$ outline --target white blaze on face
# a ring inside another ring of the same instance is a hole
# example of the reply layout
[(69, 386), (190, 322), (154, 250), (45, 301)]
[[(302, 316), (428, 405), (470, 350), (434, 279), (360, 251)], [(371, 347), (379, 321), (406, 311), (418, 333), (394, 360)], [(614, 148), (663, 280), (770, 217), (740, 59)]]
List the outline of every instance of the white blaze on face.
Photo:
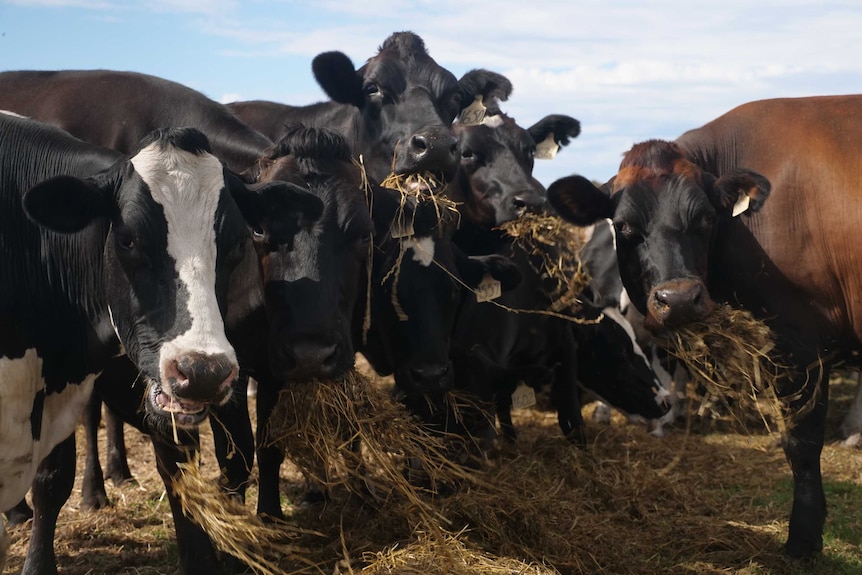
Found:
[(163, 345), (160, 352), (160, 369), (163, 377), (169, 363), (189, 351), (207, 355), (224, 354), (235, 363), (236, 356), (224, 333), (224, 325), (215, 295), (217, 249), (215, 231), (215, 217), (221, 192), (225, 185), (222, 164), (211, 154), (197, 155), (171, 147), (162, 150), (157, 144), (151, 144), (130, 160), (136, 171), (150, 189), (153, 199), (162, 206), (167, 222), (167, 252), (176, 262), (178, 276), (188, 294), (187, 305), (192, 324), (189, 330)]
[(0, 357), (0, 509), (8, 510), (18, 503), (28, 491), (41, 461), (48, 455), (55, 446), (71, 435), (91, 395), (96, 374), (88, 375), (81, 384), (68, 383), (60, 393), (48, 394), (44, 400), (39, 440), (34, 440), (31, 423), (31, 414), (37, 394), (45, 389), (45, 383), (42, 377), (42, 360), (37, 354), (35, 349), (28, 349), (23, 357), (14, 359)]
[(407, 242), (407, 247), (413, 251), (413, 260), (419, 262), (421, 266), (426, 267), (430, 266), (434, 259), (435, 245), (433, 238), (428, 236), (417, 239), (413, 237), (403, 240)]

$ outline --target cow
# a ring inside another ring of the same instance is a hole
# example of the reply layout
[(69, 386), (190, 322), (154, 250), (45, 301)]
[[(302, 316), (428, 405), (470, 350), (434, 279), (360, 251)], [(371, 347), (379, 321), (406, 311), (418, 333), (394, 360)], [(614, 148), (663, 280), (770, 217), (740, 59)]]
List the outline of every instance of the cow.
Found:
[(300, 122), (308, 126), (327, 127), (340, 133), (350, 142), (354, 156), (362, 155), (371, 180), (379, 184), (392, 172), (405, 174), (429, 171), (449, 179), (458, 167), (457, 145), (449, 127), (458, 114), (479, 96), (485, 96), (511, 83), (498, 74), (484, 70), (472, 70), (459, 80), (430, 56), (422, 39), (412, 32), (397, 32), (387, 38), (372, 57), (358, 70), (344, 53), (335, 51), (322, 53), (314, 58), (311, 69), (330, 101), (303, 106), (294, 106), (259, 100), (235, 102), (228, 105), (245, 123), (274, 140), (280, 137), (285, 125)]
[(181, 84), (150, 75), (133, 72), (106, 70), (77, 70), (43, 71), (20, 70), (0, 73), (0, 108), (55, 125), (84, 141), (124, 153), (129, 153), (145, 135), (156, 129), (168, 126), (189, 126), (198, 128), (207, 136), (215, 156), (221, 160), (234, 172), (240, 173), (253, 165), (272, 141), (244, 124), (226, 107)]
[[(608, 316), (593, 326), (572, 326), (566, 320), (541, 314), (552, 304), (544, 294), (553, 289), (536, 272), (536, 262), (496, 228), (529, 209), (536, 209), (545, 203), (545, 189), (532, 175), (536, 145), (551, 136), (556, 145), (565, 145), (581, 131), (577, 120), (563, 115), (550, 115), (526, 130), (500, 111), (495, 99), (489, 99), (483, 123), (476, 125), (455, 124), (454, 132), (458, 135), (461, 165), (453, 184), (453, 195), (461, 201), (462, 224), (455, 237), (456, 245), (467, 254), (505, 256), (513, 259), (524, 280), (512, 292), (503, 294), (499, 301), (505, 307), (540, 311), (536, 314), (515, 314), (503, 308), (477, 302), (472, 293), (466, 295), (460, 309), (453, 338), (452, 359), (455, 366), (456, 388), (473, 391), (485, 402), (496, 400), (504, 436), (513, 440), (514, 431), (509, 414), (511, 394), (519, 380), (527, 379), (537, 386), (548, 380), (554, 382), (553, 392), (559, 411), (561, 429), (571, 440), (584, 441), (576, 383), (578, 376), (578, 352), (585, 367), (592, 367), (593, 371), (581, 370), (580, 379), (596, 385), (604, 379), (610, 381), (604, 392), (631, 410), (661, 414), (662, 408), (655, 395), (658, 386), (652, 371), (636, 357), (637, 345), (621, 327)], [(633, 366), (631, 371), (609, 374), (611, 370), (598, 367), (616, 351), (606, 338), (616, 341), (621, 336), (631, 354), (622, 361), (616, 356), (614, 363), (625, 367)], [(476, 434), (486, 436), (479, 441), (486, 444), (491, 432), (483, 423), (485, 418), (478, 416)], [(417, 395), (415, 390), (407, 390), (409, 404), (421, 409), (423, 402), (409, 397)], [(642, 397), (629, 397), (626, 390), (646, 391)], [(599, 314), (595, 309), (591, 319), (598, 320)], [(634, 383), (626, 385), (630, 376)]]
[[(0, 212), (0, 238), (6, 249), (1, 302), (0, 373), (3, 416), (0, 509), (11, 509), (33, 484), (33, 503), (51, 511), (34, 517), (34, 534), (49, 526), (51, 538), (59, 507), (71, 491), (74, 474), (74, 427), (92, 391), (97, 374), (116, 356), (127, 355), (140, 375), (147, 417), (162, 428), (193, 428), (205, 419), (212, 406), (227, 403), (238, 375), (237, 355), (225, 336), (223, 316), (230, 273), (238, 264), (250, 239), (245, 218), (254, 217), (248, 206), (260, 211), (258, 193), (230, 175), (211, 153), (205, 136), (193, 129), (164, 129), (145, 137), (134, 152), (127, 156), (87, 145), (59, 130), (25, 118), (0, 114), (0, 154), (3, 208)], [(56, 571), (53, 545), (30, 545), (23, 572), (40, 573)], [(268, 193), (290, 192), (282, 185), (268, 187)]]
[(853, 313), (861, 295), (858, 274), (862, 254), (845, 240), (855, 232), (855, 196), (860, 174), (858, 158), (862, 150), (862, 95), (763, 100), (744, 104), (673, 141), (651, 140), (634, 145), (624, 156), (619, 171), (603, 192), (578, 175), (560, 179), (549, 188), (550, 201), (568, 218), (585, 224), (603, 217), (612, 218), (616, 232), (618, 262), (623, 282), (635, 307), (645, 315), (645, 325), (654, 332), (706, 318), (718, 300), (749, 311), (772, 328), (779, 361), (787, 367), (779, 392), (790, 399), (792, 409), (802, 408), (782, 441), (793, 475), (794, 493), (785, 552), (792, 557), (807, 557), (821, 551), (826, 507), (819, 462), (823, 443), (829, 371), (839, 360), (857, 369), (862, 326)]

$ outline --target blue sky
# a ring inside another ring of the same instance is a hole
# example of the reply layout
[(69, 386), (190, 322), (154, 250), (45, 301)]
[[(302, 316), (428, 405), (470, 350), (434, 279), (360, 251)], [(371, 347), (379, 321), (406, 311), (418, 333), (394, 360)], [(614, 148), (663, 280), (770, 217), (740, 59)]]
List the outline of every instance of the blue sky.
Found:
[(503, 108), (526, 127), (549, 113), (565, 113), (581, 120), (582, 134), (553, 161), (537, 161), (536, 176), (544, 183), (575, 172), (603, 182), (615, 173), (621, 156), (633, 143), (652, 137), (671, 139), (745, 102), (765, 98), (862, 92), (862, 4), (856, 0), (721, 0), (651, 0), (571, 0), (470, 2), (463, 0), (387, 0), (298, 2), (289, 0), (150, 0), (145, 3), (117, 0), (0, 0), (0, 70), (95, 68), (131, 70), (157, 75), (191, 86), (220, 101), (263, 98), (294, 104), (310, 103), (325, 98), (310, 74), (310, 60), (321, 51), (342, 50), (358, 65), (375, 53), (377, 47), (392, 31), (411, 30), (423, 37), (432, 57), (458, 76), (478, 66), (506, 74), (516, 89)]

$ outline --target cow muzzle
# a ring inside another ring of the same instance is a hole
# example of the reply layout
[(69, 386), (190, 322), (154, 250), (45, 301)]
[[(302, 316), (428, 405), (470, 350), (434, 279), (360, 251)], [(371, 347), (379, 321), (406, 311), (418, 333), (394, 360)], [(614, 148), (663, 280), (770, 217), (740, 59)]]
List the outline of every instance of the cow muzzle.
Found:
[(451, 179), (456, 173), (459, 163), (457, 140), (446, 127), (427, 127), (413, 134), (396, 152), (395, 170), (397, 174), (428, 172), (440, 173), (445, 179)]
[(677, 327), (703, 319), (711, 313), (715, 306), (703, 282), (698, 278), (683, 278), (665, 282), (654, 287), (649, 293), (647, 303), (647, 312), (644, 323), (645, 327), (654, 332), (669, 328)]
[(411, 394), (432, 395), (440, 395), (453, 389), (454, 385), (453, 371), (451, 362), (417, 363), (401, 371), (398, 384), (406, 392)]
[(223, 354), (206, 354), (195, 352), (188, 352), (177, 357), (166, 360), (161, 367), (161, 382), (152, 381), (148, 395), (151, 411), (158, 416), (169, 418), (179, 427), (193, 427), (199, 425), (206, 417), (211, 406), (224, 404), (229, 398), (238, 375), (239, 368), (235, 360)]
[(282, 341), (270, 351), (270, 359), (273, 372), (278, 375), (280, 379), (290, 381), (305, 381), (313, 379), (325, 380), (334, 379), (345, 373), (353, 364), (352, 346), (344, 344), (344, 339), (336, 334), (332, 336), (306, 336), (287, 339)]

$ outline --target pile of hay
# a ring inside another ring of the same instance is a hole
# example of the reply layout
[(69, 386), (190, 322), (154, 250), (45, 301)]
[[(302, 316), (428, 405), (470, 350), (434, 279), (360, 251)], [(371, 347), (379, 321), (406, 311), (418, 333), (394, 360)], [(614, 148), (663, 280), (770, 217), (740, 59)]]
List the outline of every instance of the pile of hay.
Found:
[(746, 432), (756, 425), (764, 425), (768, 432), (774, 424), (782, 433), (800, 411), (789, 412), (788, 406), (792, 398), (780, 398), (778, 385), (784, 370), (772, 353), (775, 345), (773, 334), (763, 322), (754, 318), (749, 312), (721, 304), (704, 320), (672, 330), (658, 341), (669, 353), (683, 362), (694, 382), (705, 390), (698, 413), (702, 415), (708, 413), (717, 419), (729, 417), (733, 424)]
[(441, 538), (420, 534), (415, 541), (402, 546), (396, 545), (376, 553), (366, 552), (362, 558), (368, 565), (361, 570), (363, 574), (374, 575), (559, 575), (558, 571), (552, 567), (535, 563), (528, 564), (515, 559), (495, 557), (491, 554), (476, 551), (468, 548), (460, 539), (458, 535), (447, 535)]
[[(479, 481), (474, 473), (449, 459), (453, 444), (463, 440), (455, 437), (432, 434), (410, 415), (403, 406), (392, 399), (388, 391), (372, 383), (356, 370), (350, 370), (341, 380), (292, 383), (282, 390), (269, 420), (268, 433), (270, 444), (277, 446), (312, 482), (325, 489), (341, 486), (366, 499), (369, 493), (377, 502), (399, 500), (407, 502), (417, 520), (435, 529), (441, 522), (428, 503), (427, 495), (435, 494), (441, 489)], [(405, 470), (407, 462), (424, 479), (420, 485), (412, 481)]]
[(266, 524), (248, 510), (243, 503), (229, 496), (218, 487), (218, 482), (202, 476), (197, 460), (180, 465), (181, 474), (173, 479), (173, 488), (180, 499), (184, 515), (201, 527), (209, 536), (215, 548), (240, 560), (261, 575), (278, 575), (284, 572), (279, 566), (280, 562), (287, 560), (297, 564), (303, 564), (313, 569), (318, 568), (310, 558), (310, 549), (297, 545), (297, 541), (300, 537), (309, 535), (323, 537), (323, 534), (299, 528), (283, 523)]
[(579, 253), (585, 242), (584, 230), (567, 222), (556, 216), (527, 212), (516, 219), (506, 223), (499, 227), (540, 264), (533, 266), (539, 274), (551, 282), (552, 287), (548, 293), (551, 303), (550, 310), (556, 312), (567, 310), (578, 310), (581, 292), (589, 285), (590, 279), (580, 260)]

